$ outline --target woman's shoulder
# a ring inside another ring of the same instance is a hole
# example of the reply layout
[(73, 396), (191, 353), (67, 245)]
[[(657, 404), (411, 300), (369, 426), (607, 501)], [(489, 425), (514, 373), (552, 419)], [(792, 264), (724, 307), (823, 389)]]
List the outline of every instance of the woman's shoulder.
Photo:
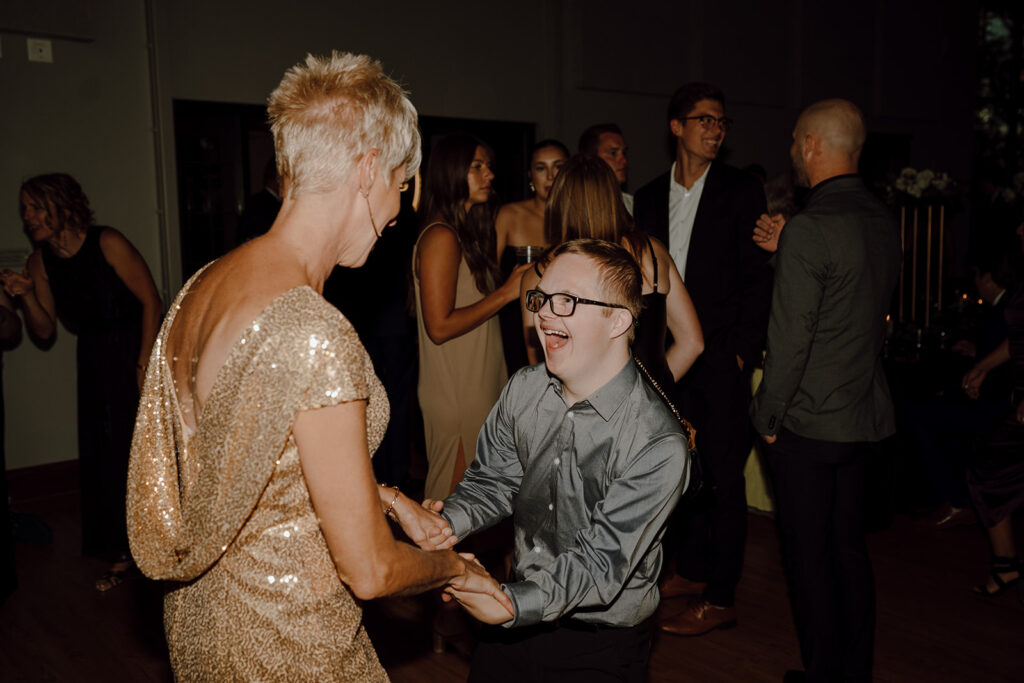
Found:
[(418, 238), (417, 243), (420, 249), (438, 249), (442, 248), (457, 251), (461, 249), (461, 246), (456, 229), (451, 225), (443, 221), (434, 221), (425, 225)]

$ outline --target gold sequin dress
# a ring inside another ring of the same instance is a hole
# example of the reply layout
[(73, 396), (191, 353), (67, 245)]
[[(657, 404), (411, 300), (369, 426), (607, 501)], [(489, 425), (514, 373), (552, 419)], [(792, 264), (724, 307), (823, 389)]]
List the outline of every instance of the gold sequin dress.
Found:
[(309, 287), (294, 288), (277, 297), (242, 334), (219, 372), (192, 434), (183, 423), (170, 367), (164, 355), (167, 335), (190, 281), (178, 296), (164, 322), (150, 359), (133, 441), (128, 488), (128, 529), (132, 553), (140, 569), (151, 578), (172, 581), (166, 594), (164, 620), (172, 667), (178, 680), (217, 681), (382, 681), (388, 680), (361, 622), (361, 609), (338, 576), (307, 491), (292, 430), (297, 412), (367, 398), (367, 435), (371, 454), (379, 444), (388, 421), (388, 402), (368, 356), (348, 321)]

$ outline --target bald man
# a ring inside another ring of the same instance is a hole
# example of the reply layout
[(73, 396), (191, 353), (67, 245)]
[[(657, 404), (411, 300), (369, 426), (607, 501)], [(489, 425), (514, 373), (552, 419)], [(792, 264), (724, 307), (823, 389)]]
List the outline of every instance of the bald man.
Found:
[(783, 554), (806, 674), (791, 672), (785, 680), (832, 681), (866, 681), (871, 679), (874, 630), (874, 585), (863, 532), (865, 446), (895, 433), (893, 408), (881, 360), (885, 319), (901, 265), (897, 226), (891, 211), (868, 191), (856, 172), (866, 133), (863, 116), (856, 106), (846, 100), (827, 100), (808, 107), (797, 120), (791, 152), (797, 181), (811, 188), (805, 207), (787, 223), (778, 241), (764, 375), (751, 407), (754, 427), (767, 444), (766, 457), (773, 480)]

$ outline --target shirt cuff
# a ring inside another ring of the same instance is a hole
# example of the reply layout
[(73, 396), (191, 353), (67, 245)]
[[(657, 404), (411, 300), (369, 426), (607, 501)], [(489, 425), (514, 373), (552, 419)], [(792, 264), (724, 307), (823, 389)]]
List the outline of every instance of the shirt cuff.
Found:
[(543, 612), (546, 601), (542, 590), (537, 584), (530, 581), (522, 581), (514, 583), (502, 585), (502, 589), (511, 598), (514, 608), (514, 614), (513, 619), (504, 623), (503, 627), (510, 628), (532, 625), (539, 623), (543, 620)]
[(452, 530), (453, 534), (458, 537), (461, 542), (472, 528), (471, 520), (468, 514), (456, 505), (450, 507), (446, 504), (440, 514), (448, 523)]
[(774, 435), (782, 428), (782, 424), (787, 408), (786, 402), (777, 399), (763, 398), (755, 401), (752, 407), (752, 424), (757, 434), (766, 435)]

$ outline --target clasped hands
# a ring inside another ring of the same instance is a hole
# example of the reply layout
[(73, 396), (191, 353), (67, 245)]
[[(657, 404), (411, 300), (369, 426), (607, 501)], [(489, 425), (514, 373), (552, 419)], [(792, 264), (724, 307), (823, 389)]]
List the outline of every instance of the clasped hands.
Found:
[[(462, 572), (450, 580), (443, 590), (442, 598), (446, 601), (454, 600), (475, 618), (484, 623), (501, 624), (514, 617), (514, 605), (497, 582), (471, 553), (457, 553), (462, 561)], [(443, 501), (427, 499), (420, 506), (400, 493), (394, 505), (394, 518), (408, 537), (422, 550), (431, 551), (451, 549), (458, 541), (446, 519), (440, 515), (444, 505)], [(382, 489), (388, 493), (392, 489)]]

